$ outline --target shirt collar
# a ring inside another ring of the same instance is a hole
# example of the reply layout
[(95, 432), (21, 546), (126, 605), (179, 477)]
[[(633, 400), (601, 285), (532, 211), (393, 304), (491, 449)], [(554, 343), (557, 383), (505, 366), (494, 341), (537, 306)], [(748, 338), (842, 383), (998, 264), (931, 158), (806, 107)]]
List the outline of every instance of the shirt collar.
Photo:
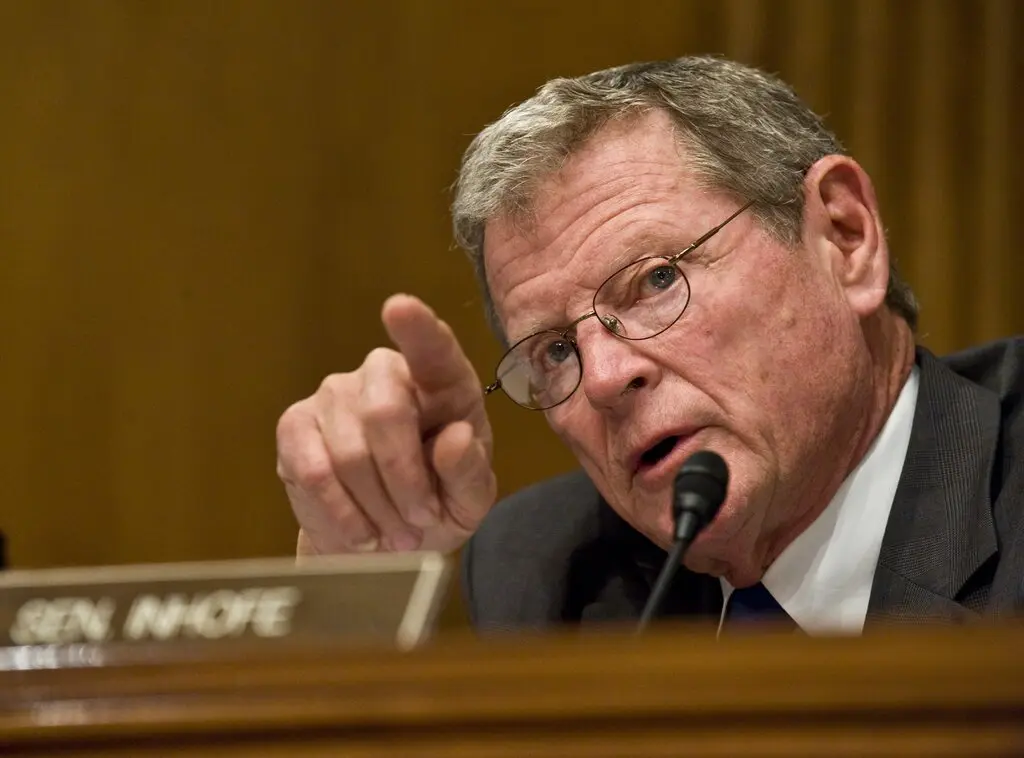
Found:
[[(864, 458), (843, 483), (827, 507), (811, 525), (786, 547), (765, 573), (762, 583), (804, 632), (837, 632), (860, 633), (865, 620), (870, 592), (886, 526), (908, 448), (919, 386), (919, 369), (914, 366), (885, 425)], [(733, 588), (722, 578), (723, 601), (722, 619)]]

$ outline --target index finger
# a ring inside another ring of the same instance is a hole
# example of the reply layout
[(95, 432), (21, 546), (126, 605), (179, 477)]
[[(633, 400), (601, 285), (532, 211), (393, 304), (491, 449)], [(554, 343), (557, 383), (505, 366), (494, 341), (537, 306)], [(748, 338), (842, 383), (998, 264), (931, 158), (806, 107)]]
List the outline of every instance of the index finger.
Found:
[(450, 328), (422, 301), (410, 295), (394, 295), (385, 302), (382, 312), (382, 320), (390, 337), (406, 360), (412, 380), (419, 392), (424, 414), (434, 420), (434, 424), (468, 416), (482, 400), (482, 391), (476, 373)]

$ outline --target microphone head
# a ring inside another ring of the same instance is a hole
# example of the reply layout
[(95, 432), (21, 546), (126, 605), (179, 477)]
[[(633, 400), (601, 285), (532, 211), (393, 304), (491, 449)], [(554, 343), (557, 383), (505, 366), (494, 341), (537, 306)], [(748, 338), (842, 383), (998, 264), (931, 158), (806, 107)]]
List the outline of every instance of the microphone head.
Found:
[(702, 524), (710, 522), (714, 517), (726, 496), (729, 479), (728, 467), (721, 456), (711, 450), (702, 450), (691, 455), (683, 464), (676, 476), (674, 484), (674, 508), (677, 518), (682, 511), (691, 511), (697, 516)]

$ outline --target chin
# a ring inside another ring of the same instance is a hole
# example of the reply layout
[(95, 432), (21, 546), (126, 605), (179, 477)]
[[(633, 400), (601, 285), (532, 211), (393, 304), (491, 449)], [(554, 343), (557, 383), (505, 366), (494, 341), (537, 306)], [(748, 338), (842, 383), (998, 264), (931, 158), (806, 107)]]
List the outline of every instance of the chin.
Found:
[(693, 571), (717, 576), (725, 574), (732, 568), (747, 562), (752, 552), (748, 544), (746, 524), (749, 517), (745, 504), (739, 502), (734, 498), (730, 498), (724, 503), (714, 520), (701, 532), (690, 546), (684, 564)]
[(649, 495), (639, 496), (635, 494), (614, 498), (603, 496), (607, 503), (631, 526), (661, 548), (667, 550), (671, 547), (675, 528), (671, 512), (671, 492), (667, 491), (656, 496)]

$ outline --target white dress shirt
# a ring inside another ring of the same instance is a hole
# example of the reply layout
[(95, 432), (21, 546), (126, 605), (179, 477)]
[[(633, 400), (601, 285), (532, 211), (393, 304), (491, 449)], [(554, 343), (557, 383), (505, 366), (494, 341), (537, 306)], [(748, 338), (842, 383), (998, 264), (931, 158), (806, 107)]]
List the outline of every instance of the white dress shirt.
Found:
[[(762, 583), (793, 620), (807, 633), (862, 633), (871, 588), (885, 529), (907, 452), (918, 394), (919, 370), (915, 365), (888, 419), (862, 461), (847, 478), (821, 515), (784, 550), (766, 571)], [(733, 588), (723, 577), (721, 581), (724, 598), (722, 620)]]

